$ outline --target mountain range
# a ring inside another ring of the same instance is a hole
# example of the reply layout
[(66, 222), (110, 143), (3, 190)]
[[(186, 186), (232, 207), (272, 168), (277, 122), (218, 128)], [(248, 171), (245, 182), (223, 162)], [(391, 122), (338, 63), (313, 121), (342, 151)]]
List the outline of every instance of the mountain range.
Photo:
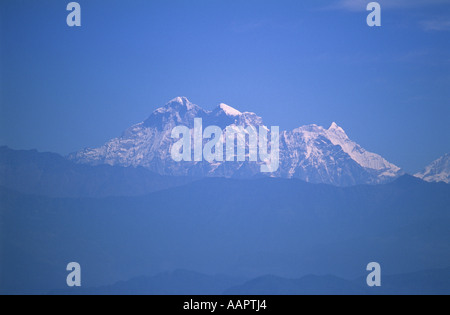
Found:
[[(362, 280), (368, 262), (377, 261), (382, 265), (384, 275), (405, 275), (384, 278), (383, 292), (388, 294), (449, 293), (448, 276), (450, 263), (450, 214), (449, 155), (442, 157), (414, 176), (405, 175), (401, 169), (350, 140), (343, 129), (334, 123), (328, 129), (312, 125), (280, 133), (280, 170), (270, 178), (260, 174), (258, 162), (231, 163), (175, 162), (170, 158), (171, 129), (181, 124), (193, 129), (193, 118), (202, 118), (205, 125), (230, 126), (264, 126), (262, 119), (253, 113), (243, 113), (222, 103), (214, 111), (206, 111), (183, 98), (177, 98), (153, 113), (146, 121), (129, 129), (121, 136), (96, 149), (88, 149), (63, 157), (57, 154), (15, 150), (0, 146), (0, 294), (23, 293), (45, 293), (66, 289), (66, 264), (71, 261), (78, 261), (83, 267), (83, 293), (180, 294), (259, 294), (342, 293), (369, 294)], [(191, 270), (196, 272), (182, 272), (173, 270)]]
[(184, 270), (177, 270), (173, 272), (160, 273), (153, 277), (145, 276), (138, 277), (106, 286), (87, 288), (74, 288), (54, 291), (49, 294), (68, 295), (188, 295), (232, 295), (236, 296), (265, 295), (386, 295), (394, 294), (411, 295), (450, 295), (449, 281), (450, 277), (450, 268), (444, 269), (425, 270), (418, 272), (384, 276), (382, 287), (369, 288), (366, 284), (366, 279), (362, 277), (354, 280), (347, 280), (339, 277), (328, 275), (322, 276), (308, 275), (298, 279), (289, 279), (281, 277), (267, 275), (247, 281), (239, 278), (222, 275), (210, 276)]
[[(251, 179), (203, 178), (162, 176), (142, 167), (76, 164), (56, 154), (33, 151), (16, 151), (2, 146), (0, 155), (0, 293), (41, 293), (64, 288), (66, 262), (76, 261), (82, 264), (86, 289), (107, 285), (106, 292), (167, 293), (217, 293), (234, 288), (232, 292), (262, 292), (270, 287), (275, 292), (306, 292), (310, 283), (318, 290), (341, 283), (343, 287), (336, 287), (337, 292), (361, 292), (358, 287), (341, 279), (355, 279), (363, 274), (369, 261), (379, 261), (388, 275), (449, 267), (450, 185), (443, 183), (430, 183), (406, 174), (387, 184), (344, 187), (309, 183), (296, 179), (257, 177)], [(194, 291), (180, 285), (178, 291), (169, 291), (171, 284), (185, 282), (186, 276), (162, 277), (151, 287), (146, 279), (119, 283), (144, 275), (152, 275), (177, 269), (192, 270), (204, 274), (223, 274), (242, 279), (252, 279), (269, 275), (274, 275), (239, 288), (243, 282), (231, 282), (220, 277), (213, 279), (198, 278), (204, 286)], [(420, 285), (413, 291), (405, 291), (414, 285), (412, 277), (408, 286), (392, 288), (391, 292), (420, 292)], [(334, 276), (322, 278), (302, 278), (310, 274)], [(450, 288), (445, 282), (443, 290)]]
[[(105, 164), (128, 167), (142, 167), (161, 175), (207, 177), (247, 178), (262, 176), (257, 162), (201, 162), (176, 162), (171, 158), (170, 149), (175, 140), (170, 137), (173, 127), (182, 125), (194, 129), (194, 118), (202, 118), (205, 126), (218, 126), (223, 129), (229, 126), (256, 127), (265, 126), (262, 118), (253, 113), (239, 111), (225, 104), (221, 104), (211, 112), (191, 103), (186, 97), (178, 97), (152, 113), (148, 119), (126, 130), (121, 137), (115, 138), (98, 148), (89, 148), (69, 155), (69, 159), (78, 164), (101, 165)], [(342, 128), (334, 122), (328, 129), (315, 125), (304, 126), (290, 131), (282, 131), (280, 135), (280, 169), (271, 177), (295, 178), (314, 183), (322, 183), (343, 186), (362, 184), (377, 184), (389, 182), (404, 174), (402, 170), (379, 155), (367, 151), (361, 146), (350, 139)]]

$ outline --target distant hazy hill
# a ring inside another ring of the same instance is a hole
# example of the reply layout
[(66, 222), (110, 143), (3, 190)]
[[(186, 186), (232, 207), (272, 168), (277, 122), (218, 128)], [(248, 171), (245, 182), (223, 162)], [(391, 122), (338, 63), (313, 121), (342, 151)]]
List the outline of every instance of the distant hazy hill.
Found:
[(138, 168), (103, 165), (99, 166), (79, 165), (69, 161), (58, 154), (50, 153), (40, 153), (36, 151), (22, 151), (12, 150), (6, 147), (0, 147), (0, 185), (25, 193), (58, 197), (94, 197), (117, 196), (136, 196), (184, 184), (194, 180), (190, 178), (168, 177), (159, 175), (143, 168)]
[(334, 295), (450, 295), (450, 268), (447, 268), (395, 275), (386, 275), (382, 276), (382, 286), (370, 288), (366, 285), (366, 278), (361, 278), (355, 281), (346, 280), (333, 276), (308, 276), (298, 279), (287, 279), (279, 277), (270, 276), (266, 276), (255, 279), (245, 283), (245, 284), (228, 289), (224, 294), (231, 295)]
[(152, 277), (137, 277), (127, 281), (122, 281), (111, 285), (94, 288), (76, 288), (54, 291), (50, 294), (77, 295), (188, 295), (220, 295), (227, 289), (243, 282), (243, 280), (235, 277), (230, 277), (222, 275), (213, 276), (209, 276), (194, 272), (179, 270), (162, 273)]
[(85, 287), (96, 287), (144, 275), (152, 275), (169, 270), (194, 270), (204, 274), (226, 274), (250, 279), (269, 274), (291, 279), (299, 279), (308, 274), (329, 274), (345, 279), (355, 279), (365, 274), (366, 264), (373, 261), (381, 262), (385, 275), (450, 267), (450, 185), (430, 183), (406, 175), (391, 184), (372, 186), (358, 186), (346, 188), (310, 184), (295, 180), (272, 179), (238, 180), (211, 178), (138, 197), (111, 197), (100, 199), (70, 199), (29, 196), (0, 187), (0, 292), (46, 292), (64, 287), (67, 274), (65, 270), (67, 263), (77, 260), (83, 267), (83, 283)]
[(366, 285), (366, 279), (362, 277), (356, 280), (347, 280), (330, 275), (324, 276), (316, 276), (310, 275), (297, 279), (290, 279), (274, 276), (264, 276), (248, 281), (233, 277), (222, 276), (209, 276), (194, 272), (180, 270), (162, 273), (152, 277), (139, 277), (126, 281), (118, 282), (112, 285), (93, 288), (69, 288), (51, 292), (51, 294), (76, 295), (201, 295), (240, 295), (244, 296), (275, 295), (389, 295), (393, 294), (402, 295), (450, 295), (450, 268), (446, 268), (394, 275), (382, 275), (382, 286), (370, 288)]
[(293, 280), (272, 276), (264, 276), (248, 282), (243, 285), (231, 288), (224, 292), (227, 295), (318, 295), (359, 295), (368, 293), (362, 284), (358, 284), (333, 276), (314, 276), (310, 275), (302, 278)]

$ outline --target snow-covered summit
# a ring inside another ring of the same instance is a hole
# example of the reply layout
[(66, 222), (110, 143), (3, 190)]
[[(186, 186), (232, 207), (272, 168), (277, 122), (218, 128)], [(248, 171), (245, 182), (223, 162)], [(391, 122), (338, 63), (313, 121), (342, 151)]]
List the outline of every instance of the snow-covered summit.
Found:
[(450, 153), (448, 153), (433, 162), (428, 166), (421, 172), (417, 173), (415, 176), (429, 182), (441, 182), (450, 183)]
[[(196, 162), (178, 163), (172, 160), (170, 150), (175, 140), (171, 136), (172, 129), (176, 126), (183, 125), (193, 129), (195, 118), (202, 118), (204, 127), (214, 125), (224, 128), (232, 125), (245, 127), (250, 126), (267, 128), (263, 123), (263, 119), (254, 113), (240, 111), (223, 103), (210, 112), (192, 103), (185, 97), (177, 97), (152, 113), (148, 119), (126, 130), (121, 137), (115, 138), (98, 148), (86, 149), (70, 155), (69, 158), (77, 162), (96, 165), (103, 164), (139, 167), (144, 167), (163, 175), (174, 175), (245, 177), (260, 176), (258, 162), (238, 162), (234, 163), (222, 162), (209, 163), (205, 162)], [(280, 169), (271, 176), (290, 178), (297, 178), (310, 182), (331, 184), (345, 186), (356, 184), (381, 183), (394, 179), (403, 173), (399, 168), (378, 155), (367, 151), (348, 137), (343, 128), (334, 122), (328, 129), (315, 125), (304, 126), (291, 131), (283, 131), (280, 136)]]
[(371, 169), (379, 171), (384, 170), (387, 172), (383, 175), (390, 176), (395, 176), (399, 171), (400, 173), (400, 168), (389, 162), (377, 154), (373, 153), (367, 151), (354, 141), (350, 140), (344, 129), (340, 127), (335, 123), (333, 123), (330, 128), (326, 131), (326, 135), (334, 145), (342, 146), (343, 151), (350, 155), (351, 158), (357, 162), (357, 163), (365, 168)]
[(291, 162), (289, 166), (284, 168), (287, 177), (299, 177), (308, 181), (319, 182), (324, 182), (342, 186), (364, 182), (365, 183), (382, 183), (393, 179), (403, 174), (400, 168), (389, 162), (379, 155), (368, 151), (363, 148), (358, 144), (350, 139), (342, 127), (333, 122), (329, 129), (314, 124), (300, 127), (290, 132), (285, 132), (283, 137), (285, 148), (285, 154), (289, 153)]
[(336, 133), (339, 133), (344, 135), (347, 136), (343, 128), (342, 128), (335, 122), (333, 122), (329, 128), (328, 131)]
[(174, 104), (178, 104), (182, 106), (184, 106), (188, 109), (193, 109), (193, 104), (189, 101), (187, 97), (176, 97), (167, 103), (166, 106), (167, 107), (173, 106)]
[(219, 106), (219, 107), (226, 115), (231, 116), (238, 116), (242, 115), (242, 113), (234, 108), (226, 104), (222, 103)]

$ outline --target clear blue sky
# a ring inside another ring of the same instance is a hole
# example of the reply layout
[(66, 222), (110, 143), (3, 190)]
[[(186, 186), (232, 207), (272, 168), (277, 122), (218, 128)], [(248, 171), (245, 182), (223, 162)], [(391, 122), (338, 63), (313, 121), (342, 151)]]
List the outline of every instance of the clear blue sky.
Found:
[(418, 170), (450, 149), (450, 0), (397, 0), (381, 1), (383, 27), (374, 29), (367, 26), (365, 6), (371, 1), (357, 0), (328, 1), (270, 0), (182, 0), (82, 0), (82, 27), (74, 30), (66, 25), (66, 6), (69, 1), (55, 0), (0, 0), (0, 98), (1, 104), (0, 143), (18, 149), (35, 149), (65, 154), (87, 147), (99, 146), (109, 139), (119, 135), (128, 127), (145, 119), (154, 110), (176, 96), (186, 96), (193, 102), (209, 110), (224, 101), (242, 111), (252, 111), (262, 116), (268, 125), (279, 125), (283, 129), (292, 129), (302, 125), (314, 123), (328, 127), (335, 120), (351, 137), (367, 149), (380, 154), (411, 173)]

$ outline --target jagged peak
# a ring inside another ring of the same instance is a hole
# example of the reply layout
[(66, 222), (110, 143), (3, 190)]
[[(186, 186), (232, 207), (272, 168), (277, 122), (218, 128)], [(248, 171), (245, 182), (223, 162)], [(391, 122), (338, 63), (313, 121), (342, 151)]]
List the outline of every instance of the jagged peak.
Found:
[(190, 102), (187, 97), (182, 96), (178, 96), (180, 97), (177, 97), (169, 101), (167, 104), (176, 103), (184, 104), (186, 103), (190, 103)]
[(171, 107), (174, 105), (180, 105), (185, 107), (188, 109), (192, 109), (196, 106), (195, 105), (191, 103), (187, 97), (177, 97), (173, 99), (166, 104), (166, 107)]
[(333, 122), (329, 128), (328, 131), (332, 131), (344, 133), (345, 135), (345, 133), (344, 129), (339, 126), (336, 122)]
[(338, 124), (335, 122), (333, 122), (329, 128), (329, 130), (332, 129), (339, 129), (340, 128)]
[(436, 160), (435, 162), (445, 160), (450, 160), (450, 153), (447, 153), (445, 154), (441, 157)]
[(152, 113), (152, 116), (178, 110), (181, 108), (185, 108), (187, 111), (198, 110), (201, 108), (196, 105), (192, 103), (191, 103), (187, 97), (177, 97), (167, 102), (165, 106), (157, 109)]
[(219, 104), (218, 109), (224, 112), (226, 115), (231, 116), (239, 116), (243, 113), (234, 108), (224, 103), (220, 103), (222, 104)]
[(448, 153), (441, 157), (431, 163), (430, 165), (426, 166), (424, 170), (414, 175), (417, 177), (429, 182), (441, 182), (450, 183), (450, 154)]
[(302, 126), (294, 130), (294, 131), (298, 131), (302, 132), (303, 131), (319, 133), (324, 133), (328, 132), (337, 133), (341, 133), (346, 134), (343, 128), (340, 127), (337, 123), (333, 122), (329, 128), (327, 129), (322, 126), (320, 126), (316, 124), (311, 124)]
[(309, 125), (305, 125), (297, 128), (292, 131), (297, 132), (305, 132), (318, 133), (322, 133), (327, 129), (325, 129), (321, 126), (319, 126), (315, 124), (311, 124)]

